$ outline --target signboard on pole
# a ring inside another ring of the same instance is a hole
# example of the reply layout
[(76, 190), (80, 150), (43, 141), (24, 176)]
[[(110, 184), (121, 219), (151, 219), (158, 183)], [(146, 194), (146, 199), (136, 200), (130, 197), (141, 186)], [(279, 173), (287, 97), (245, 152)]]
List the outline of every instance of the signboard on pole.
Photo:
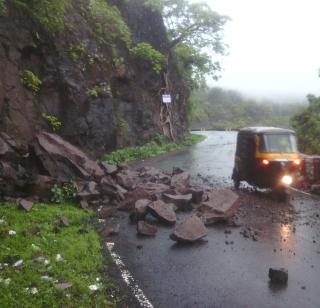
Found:
[(172, 103), (172, 99), (170, 94), (163, 94), (162, 97), (162, 102), (166, 104), (170, 104)]

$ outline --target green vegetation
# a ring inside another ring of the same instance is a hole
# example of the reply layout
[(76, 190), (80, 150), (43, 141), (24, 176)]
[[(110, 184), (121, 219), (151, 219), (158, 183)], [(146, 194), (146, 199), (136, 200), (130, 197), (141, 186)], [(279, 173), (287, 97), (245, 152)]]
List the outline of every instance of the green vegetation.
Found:
[(218, 74), (221, 69), (218, 61), (216, 60), (219, 55), (225, 55), (226, 46), (223, 42), (223, 28), (225, 24), (230, 18), (220, 15), (212, 10), (209, 5), (203, 2), (193, 2), (186, 0), (145, 0), (145, 4), (150, 6), (154, 9), (160, 11), (164, 19), (167, 30), (170, 43), (170, 49), (175, 52), (178, 63), (178, 67), (182, 75), (188, 83), (191, 89), (200, 87), (205, 81), (205, 75), (209, 74), (216, 79), (220, 76)]
[(102, 160), (107, 162), (111, 164), (116, 164), (118, 163), (144, 159), (161, 154), (172, 151), (183, 149), (196, 143), (203, 141), (206, 138), (202, 135), (190, 134), (184, 140), (181, 144), (173, 143), (167, 143), (162, 135), (157, 135), (155, 139), (149, 142), (142, 146), (124, 148), (111, 153), (104, 156)]
[(104, 0), (90, 0), (89, 7), (90, 14), (95, 27), (96, 32), (99, 36), (99, 40), (103, 43), (108, 43), (112, 44), (116, 39), (118, 39), (125, 43), (128, 49), (130, 48), (131, 44), (131, 34), (129, 29), (127, 25), (123, 19), (119, 10), (116, 6), (110, 5)]
[(4, 12), (5, 8), (5, 0), (0, 0), (0, 14)]
[(117, 117), (116, 121), (117, 129), (123, 132), (126, 132), (129, 128), (129, 126), (127, 122), (123, 116), (124, 115), (118, 114)]
[(193, 129), (198, 129), (202, 128), (211, 129), (224, 129), (229, 128), (236, 129), (248, 126), (256, 126), (258, 125), (271, 126), (290, 127), (290, 118), (296, 113), (304, 108), (303, 103), (291, 103), (281, 104), (270, 101), (258, 102), (252, 99), (246, 98), (236, 91), (230, 90), (224, 90), (220, 88), (212, 88), (194, 92), (188, 103), (188, 108), (189, 120)]
[(62, 122), (56, 117), (51, 115), (45, 114), (47, 113), (42, 113), (42, 117), (47, 121), (51, 128), (54, 132), (60, 129), (62, 125)]
[(23, 85), (30, 90), (35, 94), (39, 92), (40, 88), (41, 88), (42, 82), (38, 77), (38, 76), (33, 73), (32, 71), (28, 70), (24, 70), (24, 71), (20, 73), (20, 80)]
[(131, 53), (137, 57), (139, 57), (149, 60), (152, 65), (154, 71), (159, 74), (161, 71), (165, 63), (165, 56), (161, 53), (153, 48), (150, 44), (146, 43), (140, 43), (135, 46), (135, 47), (131, 49)]
[(64, 16), (66, 8), (71, 4), (71, 0), (40, 0), (42, 1), (36, 0), (13, 0), (13, 3), (23, 7), (30, 11), (33, 16), (51, 33), (60, 32), (64, 29)]
[[(90, 224), (92, 212), (87, 213), (70, 204), (54, 205), (37, 204), (29, 213), (19, 209), (14, 204), (0, 204), (0, 299), (1, 307), (11, 308), (19, 307), (116, 307), (120, 302), (110, 294), (115, 290), (112, 282), (106, 275), (102, 254), (102, 248), (97, 234)], [(71, 287), (63, 290), (56, 287), (57, 283), (71, 283)], [(70, 226), (59, 225), (60, 217), (67, 217)], [(96, 291), (89, 289), (92, 288), (97, 287)]]
[(308, 108), (298, 113), (293, 117), (291, 122), (293, 126), (297, 133), (300, 149), (303, 152), (307, 154), (320, 154), (320, 142), (319, 138), (320, 134), (320, 98), (313, 95), (309, 95), (307, 96), (309, 104)]
[(100, 88), (97, 86), (95, 86), (89, 89), (88, 90), (87, 92), (91, 97), (96, 98), (100, 95)]
[(78, 188), (75, 182), (67, 182), (60, 186), (56, 184), (51, 188), (52, 197), (51, 198), (51, 202), (58, 204), (61, 204), (66, 202), (70, 202), (74, 201), (75, 198), (78, 191)]
[(78, 61), (81, 57), (86, 51), (86, 45), (82, 42), (79, 43), (71, 46), (70, 45), (69, 52), (69, 53), (73, 61)]

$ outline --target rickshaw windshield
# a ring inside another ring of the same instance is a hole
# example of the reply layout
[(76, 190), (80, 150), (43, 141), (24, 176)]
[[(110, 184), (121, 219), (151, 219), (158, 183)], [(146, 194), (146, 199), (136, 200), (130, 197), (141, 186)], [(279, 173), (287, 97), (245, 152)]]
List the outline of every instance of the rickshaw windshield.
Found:
[(277, 152), (284, 153), (293, 153), (297, 152), (297, 144), (295, 136), (292, 134), (266, 134), (261, 136), (260, 148), (260, 152), (279, 153)]

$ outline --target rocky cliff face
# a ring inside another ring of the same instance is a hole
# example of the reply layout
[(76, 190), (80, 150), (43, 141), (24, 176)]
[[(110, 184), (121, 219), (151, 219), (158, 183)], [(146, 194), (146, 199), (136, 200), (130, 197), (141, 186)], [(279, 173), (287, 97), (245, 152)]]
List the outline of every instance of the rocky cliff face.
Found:
[[(68, 8), (65, 15), (65, 28), (60, 34), (49, 33), (26, 9), (11, 4), (7, 0), (7, 8), (0, 16), (0, 129), (20, 142), (27, 143), (34, 139), (35, 134), (41, 130), (52, 130), (47, 120), (43, 117), (43, 113), (57, 117), (63, 123), (58, 133), (73, 143), (98, 156), (118, 147), (137, 144), (148, 140), (158, 133), (166, 131), (161, 123), (161, 104), (160, 95), (166, 85), (170, 87), (171, 94), (174, 98), (173, 108), (170, 114), (174, 138), (179, 140), (186, 131), (186, 106), (185, 102), (188, 92), (171, 57), (165, 70), (167, 78), (161, 73), (156, 73), (148, 61), (133, 57), (124, 43), (116, 39), (112, 45), (101, 41), (101, 37), (97, 36), (93, 25), (88, 18), (85, 10), (81, 5)], [(141, 0), (132, 0), (128, 1), (114, 0), (108, 2), (117, 6), (130, 29), (133, 43), (147, 42), (164, 54), (169, 54), (165, 28), (161, 16), (143, 5)], [(37, 94), (21, 82), (21, 74), (26, 70), (32, 71), (43, 82)]]

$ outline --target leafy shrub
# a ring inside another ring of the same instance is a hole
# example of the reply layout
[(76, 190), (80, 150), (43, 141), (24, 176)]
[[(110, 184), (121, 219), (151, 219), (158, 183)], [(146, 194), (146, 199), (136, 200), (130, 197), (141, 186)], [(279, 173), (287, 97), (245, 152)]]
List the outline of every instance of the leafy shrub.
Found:
[(20, 80), (23, 85), (27, 88), (29, 89), (35, 94), (39, 91), (42, 84), (42, 81), (38, 78), (39, 77), (32, 72), (33, 71), (28, 70), (24, 70), (24, 71), (20, 73)]
[(71, 2), (71, 0), (40, 0), (42, 1), (36, 0), (14, 0), (13, 3), (24, 7), (28, 9), (37, 20), (49, 31), (53, 33), (56, 32), (61, 32), (64, 28), (64, 16), (66, 8)]
[(117, 164), (121, 162), (126, 162), (134, 160), (140, 160), (175, 150), (182, 149), (186, 147), (202, 141), (206, 138), (202, 135), (198, 135), (192, 134), (187, 136), (181, 144), (171, 142), (171, 143), (166, 142), (164, 135), (157, 134), (153, 140), (149, 142), (142, 146), (136, 147), (130, 147), (118, 150), (109, 154), (105, 155), (101, 160), (106, 161), (111, 164)]
[(148, 43), (143, 42), (138, 44), (133, 48), (132, 47), (131, 52), (134, 56), (139, 57), (146, 59), (151, 62), (154, 71), (159, 74), (161, 71), (164, 65), (165, 61), (165, 57), (163, 54), (156, 50)]
[(5, 0), (0, 0), (0, 15), (3, 11), (4, 13), (5, 7)]
[(71, 181), (72, 182), (67, 182), (60, 186), (56, 184), (51, 188), (51, 194), (52, 192), (51, 201), (58, 204), (59, 204), (63, 203), (67, 201), (74, 201), (74, 199), (78, 191), (78, 187), (77, 187), (76, 183)]
[(86, 50), (86, 46), (82, 41), (81, 43), (73, 45), (69, 48), (69, 52), (72, 59), (72, 60), (77, 61), (78, 61), (85, 52)]
[(53, 131), (56, 131), (60, 129), (62, 125), (62, 122), (56, 117), (51, 115), (45, 114), (47, 113), (42, 113), (42, 117), (47, 120), (47, 121), (50, 125)]
[(105, 42), (105, 39), (108, 38), (112, 40), (119, 39), (125, 43), (128, 49), (130, 48), (131, 42), (131, 34), (129, 29), (126, 23), (123, 19), (120, 12), (116, 6), (109, 5), (105, 0), (90, 0), (89, 6), (89, 10), (93, 21), (95, 26), (96, 31), (100, 37), (101, 42)]
[(91, 96), (91, 97), (96, 98), (99, 96), (100, 92), (100, 90), (98, 86), (95, 86), (95, 87), (88, 89), (87, 93)]

